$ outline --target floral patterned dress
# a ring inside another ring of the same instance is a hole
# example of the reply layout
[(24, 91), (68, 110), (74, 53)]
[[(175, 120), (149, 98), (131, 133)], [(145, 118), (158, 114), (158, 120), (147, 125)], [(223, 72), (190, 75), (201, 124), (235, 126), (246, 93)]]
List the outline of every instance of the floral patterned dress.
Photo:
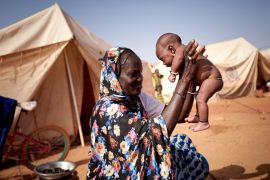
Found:
[(124, 50), (123, 48), (113, 48), (107, 54), (107, 58), (104, 60), (101, 74), (100, 93), (100, 98), (93, 110), (90, 120), (91, 135), (90, 150), (90, 159), (88, 167), (87, 179), (186, 179), (204, 179), (208, 173), (208, 164), (206, 160), (196, 149), (189, 138), (185, 135), (177, 135), (171, 138), (168, 137), (165, 121), (161, 115), (153, 119), (148, 119), (147, 115), (138, 97), (131, 97), (126, 95), (122, 90), (114, 72), (115, 68), (115, 64), (119, 56)]

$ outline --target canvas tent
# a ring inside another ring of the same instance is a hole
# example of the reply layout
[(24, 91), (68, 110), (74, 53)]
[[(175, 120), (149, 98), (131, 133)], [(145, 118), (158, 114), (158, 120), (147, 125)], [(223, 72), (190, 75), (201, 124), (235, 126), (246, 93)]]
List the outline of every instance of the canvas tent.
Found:
[(260, 51), (264, 58), (262, 58), (259, 62), (259, 67), (261, 70), (262, 74), (262, 78), (267, 82), (269, 82), (270, 80), (270, 48), (268, 49), (267, 49)]
[[(238, 38), (236, 39), (230, 40), (209, 45), (206, 46), (206, 50), (205, 54), (207, 54), (209, 59), (218, 67), (222, 74), (224, 82), (224, 86), (220, 92), (216, 93), (215, 97), (224, 98), (235, 98), (249, 95), (253, 94), (256, 89), (256, 86), (262, 78), (265, 79), (270, 79), (269, 69), (263, 68), (266, 66), (261, 64), (267, 62), (265, 57), (259, 52), (257, 48), (252, 45), (247, 41), (243, 38)], [(170, 68), (165, 67), (160, 61), (156, 66), (164, 77), (162, 81), (163, 89), (163, 95), (167, 103), (171, 97), (176, 83), (170, 83), (168, 79)], [(262, 76), (259, 75), (262, 74)]]
[(266, 49), (260, 51), (262, 54), (263, 55), (268, 59), (269, 62), (270, 58), (270, 48)]
[[(34, 118), (38, 127), (46, 125), (58, 125), (65, 129), (69, 135), (77, 135), (81, 128), (80, 117), (83, 111), (91, 112), (94, 102), (98, 98), (100, 67), (98, 60), (111, 45), (87, 30), (66, 13), (56, 4), (36, 14), (14, 24), (0, 30), (0, 95), (16, 99), (20, 101), (37, 100), (38, 106), (35, 110), (26, 114), (21, 114), (19, 121), (20, 126), (25, 133), (29, 132), (35, 128)], [(18, 117), (19, 111), (18, 109), (15, 115), (15, 122)], [(81, 142), (83, 140), (80, 133)]]
[[(111, 45), (89, 31), (77, 22), (65, 12), (56, 4), (14, 24), (0, 30), (0, 95), (3, 96), (13, 98), (19, 101), (37, 100), (38, 106), (34, 111), (24, 114), (19, 117), (20, 109), (17, 109), (13, 125), (18, 121), (22, 130), (27, 133), (38, 127), (46, 125), (58, 125), (65, 129), (72, 138), (79, 134), (82, 142), (83, 140), (80, 130), (89, 131), (89, 118), (93, 107), (98, 97), (99, 92), (100, 62), (97, 60), (104, 55), (105, 51), (112, 47)], [(144, 86), (143, 90), (149, 94), (154, 96), (154, 90), (152, 86), (151, 72), (149, 62), (143, 61)]]

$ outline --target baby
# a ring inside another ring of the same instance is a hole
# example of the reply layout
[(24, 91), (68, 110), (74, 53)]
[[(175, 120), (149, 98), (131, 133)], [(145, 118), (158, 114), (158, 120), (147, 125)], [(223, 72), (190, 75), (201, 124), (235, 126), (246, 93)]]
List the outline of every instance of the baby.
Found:
[[(196, 123), (189, 128), (195, 132), (204, 130), (210, 127), (208, 120), (208, 107), (207, 103), (210, 98), (217, 92), (222, 89), (223, 85), (222, 77), (220, 72), (214, 64), (204, 56), (200, 55), (196, 63), (196, 73), (193, 82), (196, 86), (199, 86), (199, 90), (196, 94), (196, 115), (185, 119), (189, 123)], [(184, 50), (185, 50), (185, 46), (182, 42), (180, 37), (176, 34), (170, 33), (165, 33), (158, 38), (156, 45), (156, 55), (158, 59), (162, 61), (164, 65), (171, 68), (169, 79), (172, 82), (174, 82), (176, 77), (179, 73), (183, 72), (185, 55)], [(195, 92), (187, 92), (191, 94), (195, 94)]]

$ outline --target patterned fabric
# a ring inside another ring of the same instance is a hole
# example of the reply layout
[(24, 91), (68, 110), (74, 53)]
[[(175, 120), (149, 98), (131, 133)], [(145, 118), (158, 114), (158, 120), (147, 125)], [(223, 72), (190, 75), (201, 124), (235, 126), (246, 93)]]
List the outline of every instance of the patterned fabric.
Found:
[[(148, 119), (147, 115), (138, 97), (132, 97), (128, 96), (123, 92), (115, 74), (116, 63), (120, 55), (124, 50), (124, 48), (113, 48), (108, 51), (102, 66), (100, 90), (100, 98), (93, 110), (90, 120), (91, 135), (90, 150), (89, 154), (90, 158), (88, 168), (87, 179), (149, 179), (175, 179), (175, 177), (185, 177), (185, 173), (189, 171), (185, 165), (190, 166), (185, 162), (187, 154), (189, 158), (196, 157), (201, 165), (200, 157), (191, 142), (186, 139), (181, 140), (181, 136), (175, 136), (170, 144), (165, 121), (161, 115), (152, 119)], [(203, 165), (199, 166), (195, 162), (191, 165), (200, 168), (202, 173), (207, 174), (207, 171)], [(186, 148), (193, 147), (189, 151), (195, 153), (188, 153), (182, 148), (184, 143)]]
[(191, 140), (188, 136), (183, 134), (180, 134), (170, 138), (171, 146), (170, 144), (172, 154), (173, 162), (173, 166), (172, 166), (176, 175), (175, 179), (180, 180), (190, 180), (197, 179), (195, 180), (205, 179), (205, 178), (208, 174), (209, 170), (209, 166), (207, 161), (203, 155), (197, 152), (197, 151)]

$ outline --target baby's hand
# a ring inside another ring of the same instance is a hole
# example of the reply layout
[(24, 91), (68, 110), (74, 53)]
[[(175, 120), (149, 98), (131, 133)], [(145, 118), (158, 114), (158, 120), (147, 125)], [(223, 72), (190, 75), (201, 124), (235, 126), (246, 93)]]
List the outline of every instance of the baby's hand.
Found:
[(178, 74), (179, 73), (175, 73), (171, 71), (170, 72), (170, 76), (168, 78), (170, 82), (175, 82), (176, 78), (176, 77)]
[(175, 82), (176, 77), (177, 76), (170, 74), (169, 78), (168, 78), (170, 82)]

